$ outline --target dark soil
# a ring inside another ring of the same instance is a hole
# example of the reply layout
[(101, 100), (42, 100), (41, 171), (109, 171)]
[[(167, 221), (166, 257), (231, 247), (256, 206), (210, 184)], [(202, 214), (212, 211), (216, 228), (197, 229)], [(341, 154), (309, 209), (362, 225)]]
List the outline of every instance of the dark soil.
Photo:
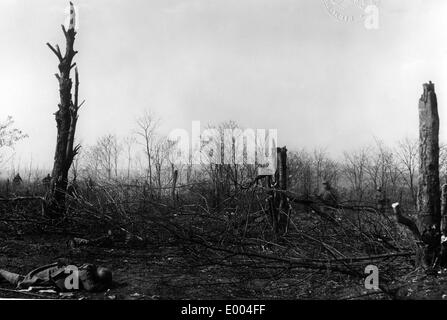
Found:
[(76, 265), (92, 263), (113, 269), (115, 284), (113, 288), (103, 293), (78, 292), (73, 295), (50, 294), (37, 292), (29, 293), (19, 292), (10, 284), (1, 281), (0, 298), (26, 298), (77, 299), (336, 299), (353, 297), (373, 299), (384, 298), (380, 295), (362, 290), (361, 281), (329, 273), (324, 275), (314, 272), (285, 272), (280, 275), (261, 277), (255, 273), (240, 268), (200, 263), (196, 263), (181, 246), (147, 246), (143, 248), (132, 248), (117, 244), (114, 248), (94, 247), (85, 247), (72, 249), (67, 246), (68, 236), (29, 236), (2, 241), (0, 247), (0, 267), (9, 271), (24, 274), (39, 266), (59, 261)]

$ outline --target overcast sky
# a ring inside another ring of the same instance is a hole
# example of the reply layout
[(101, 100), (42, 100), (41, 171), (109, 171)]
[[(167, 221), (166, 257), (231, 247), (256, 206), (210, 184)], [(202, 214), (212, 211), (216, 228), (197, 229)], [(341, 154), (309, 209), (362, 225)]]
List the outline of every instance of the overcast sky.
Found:
[[(278, 129), (279, 144), (294, 148), (326, 147), (333, 155), (372, 142), (375, 136), (390, 144), (406, 136), (417, 137), (418, 123), (417, 103), (422, 91), (422, 83), (431, 80), (436, 84), (441, 119), (441, 138), (447, 138), (447, 132), (442, 125), (447, 122), (446, 100), (447, 92), (447, 0), (382, 0), (379, 5), (380, 23), (378, 30), (367, 30), (358, 16), (362, 13), (350, 0), (334, 0), (340, 13), (356, 16), (354, 23), (340, 22), (330, 14), (321, 0), (79, 0), (75, 2), (79, 10), (79, 31), (75, 47), (80, 51), (76, 58), (81, 78), (80, 94), (86, 103), (81, 110), (78, 125), (78, 139), (85, 144), (93, 143), (100, 135), (115, 133), (121, 136), (130, 134), (135, 126), (135, 118), (148, 108), (163, 120), (162, 130), (166, 133), (175, 128), (190, 129), (192, 120), (199, 120), (204, 124), (233, 120), (245, 127)], [(49, 166), (54, 154), (56, 131), (53, 113), (57, 110), (58, 85), (54, 75), (57, 71), (57, 59), (44, 43), (65, 45), (60, 25), (64, 20), (68, 1), (57, 0), (0, 0), (0, 117), (14, 116), (17, 126), (29, 134), (29, 138), (18, 145), (17, 154), (23, 164), (32, 157), (36, 166)]]

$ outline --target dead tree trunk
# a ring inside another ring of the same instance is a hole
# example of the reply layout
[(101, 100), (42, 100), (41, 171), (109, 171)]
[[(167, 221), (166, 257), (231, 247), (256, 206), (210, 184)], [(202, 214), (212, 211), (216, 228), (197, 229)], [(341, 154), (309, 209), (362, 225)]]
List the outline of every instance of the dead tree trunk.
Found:
[[(278, 149), (278, 188), (282, 191), (286, 191), (288, 187), (287, 152), (286, 146)], [(280, 200), (279, 205), (278, 228), (278, 232), (283, 234), (287, 232), (289, 221), (289, 213), (290, 206), (286, 195), (283, 192), (279, 194)]]
[[(273, 229), (276, 235), (282, 235), (286, 233), (289, 221), (290, 208), (287, 197), (284, 192), (276, 192), (273, 190), (270, 194), (269, 200), (270, 204), (270, 220), (271, 220)], [(283, 148), (277, 148), (277, 169), (275, 175), (275, 184), (274, 188), (280, 191), (287, 191), (287, 151), (286, 147)]]
[(171, 193), (172, 202), (175, 209), (176, 205), (177, 202), (176, 199), (177, 198), (176, 193), (176, 186), (178, 178), (178, 170), (174, 170), (173, 168), (172, 186)]
[(419, 101), (419, 146), (420, 162), (418, 182), (418, 227), (424, 243), (422, 262), (427, 266), (433, 265), (438, 254), (440, 246), (440, 221), (441, 219), (439, 169), (439, 119), (437, 105), (437, 99), (434, 88), (434, 84), (430, 82), (423, 85), (423, 93)]
[(442, 235), (446, 237), (447, 237), (447, 184), (444, 184), (441, 189), (441, 223), (440, 230)]
[(74, 142), (79, 109), (83, 103), (79, 104), (78, 96), (79, 84), (79, 77), (77, 68), (75, 68), (75, 77), (74, 100), (72, 96), (72, 87), (73, 83), (70, 77), (70, 72), (77, 64), (72, 62), (74, 57), (78, 52), (73, 49), (76, 33), (73, 26), (71, 25), (68, 32), (62, 24), (62, 28), (66, 41), (66, 50), (63, 57), (58, 44), (55, 49), (47, 42), (48, 46), (58, 58), (59, 62), (58, 68), (60, 73), (55, 75), (59, 83), (60, 101), (55, 115), (57, 127), (57, 137), (50, 191), (48, 195), (47, 213), (51, 216), (56, 217), (61, 215), (65, 209), (65, 198), (68, 182), (68, 173), (74, 158), (79, 151), (80, 145), (74, 146)]
[(447, 184), (442, 185), (441, 200), (441, 224), (440, 228), (441, 234), (441, 244), (440, 265), (442, 267), (446, 267), (447, 265)]
[[(217, 212), (220, 212), (222, 205), (222, 198), (223, 188), (223, 174), (222, 168), (223, 164), (214, 164), (215, 171), (215, 175), (214, 196), (214, 206)], [(211, 171), (213, 166), (214, 165), (211, 165)]]

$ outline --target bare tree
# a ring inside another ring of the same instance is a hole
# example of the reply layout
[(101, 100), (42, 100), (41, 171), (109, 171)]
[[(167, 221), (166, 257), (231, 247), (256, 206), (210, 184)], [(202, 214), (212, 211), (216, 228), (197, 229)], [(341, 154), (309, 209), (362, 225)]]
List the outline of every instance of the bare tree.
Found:
[(0, 164), (4, 164), (8, 159), (7, 153), (5, 149), (13, 149), (16, 142), (28, 137), (28, 135), (23, 133), (22, 131), (18, 129), (13, 127), (14, 121), (12, 117), (8, 116), (6, 120), (0, 123)]
[(166, 172), (171, 172), (172, 166), (168, 164), (170, 152), (174, 144), (165, 137), (161, 137), (155, 142), (154, 147), (153, 156), (153, 160), (155, 168), (156, 181), (158, 189), (158, 196), (160, 199), (162, 192), (163, 186), (164, 186), (163, 182), (163, 178), (171, 175)]
[(389, 177), (387, 174), (387, 166), (390, 160), (390, 152), (387, 148), (382, 141), (376, 139), (374, 146), (369, 149), (368, 161), (368, 165), (365, 167), (365, 171), (369, 179), (369, 181), (372, 185), (372, 189), (374, 190), (380, 187), (382, 189), (386, 188)]
[(144, 147), (147, 162), (147, 166), (146, 181), (148, 181), (150, 189), (152, 189), (152, 171), (153, 149), (155, 141), (156, 131), (158, 127), (159, 123), (159, 119), (156, 118), (153, 113), (149, 112), (145, 112), (144, 115), (137, 119), (137, 128), (136, 135), (140, 138), (140, 142)]
[(365, 190), (366, 178), (366, 168), (368, 164), (368, 154), (367, 149), (361, 149), (355, 152), (351, 153), (344, 152), (344, 156), (345, 162), (343, 171), (350, 184), (352, 189), (354, 193), (357, 197), (356, 201), (357, 200), (361, 201), (363, 198)]
[(416, 209), (417, 203), (417, 193), (416, 178), (418, 163), (418, 145), (417, 141), (412, 140), (407, 137), (398, 143), (398, 149), (396, 153), (398, 157), (400, 162), (400, 166), (403, 173), (402, 177), (406, 185), (408, 186), (414, 208)]
[(312, 193), (313, 182), (312, 179), (312, 157), (306, 150), (302, 149), (302, 150), (291, 152), (288, 157), (288, 162), (289, 170), (291, 177), (290, 181), (291, 189), (296, 189), (296, 191), (306, 197), (310, 197)]
[(96, 150), (95, 146), (90, 146), (92, 147), (85, 148), (84, 157), (84, 162), (85, 162), (83, 171), (85, 171), (88, 177), (91, 178), (98, 179), (100, 176), (100, 155)]
[(100, 167), (106, 172), (107, 179), (110, 180), (112, 179), (112, 175), (113, 173), (115, 178), (118, 178), (118, 165), (121, 148), (118, 141), (116, 135), (109, 134), (98, 139), (96, 144), (93, 148), (93, 152), (97, 153), (97, 158), (95, 158), (99, 160)]
[(402, 189), (402, 174), (392, 150), (381, 141), (376, 138), (374, 147), (369, 148), (368, 159), (368, 164), (365, 169), (369, 182), (371, 194), (376, 190), (380, 188), (385, 195), (393, 198), (400, 197)]
[(326, 150), (323, 148), (315, 148), (313, 152), (313, 163), (315, 176), (316, 186), (320, 186), (322, 182), (323, 178), (323, 168), (324, 162), (326, 158)]
[(133, 156), (133, 148), (136, 142), (136, 140), (135, 136), (131, 135), (132, 136), (125, 137), (123, 141), (124, 147), (126, 152), (127, 168), (127, 180), (130, 181), (130, 176), (132, 164)]

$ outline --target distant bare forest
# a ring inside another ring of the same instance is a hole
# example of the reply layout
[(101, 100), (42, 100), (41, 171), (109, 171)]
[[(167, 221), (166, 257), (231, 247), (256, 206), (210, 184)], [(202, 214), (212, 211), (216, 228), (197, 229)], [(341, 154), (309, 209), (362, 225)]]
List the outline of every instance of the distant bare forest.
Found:
[[(178, 172), (177, 184), (179, 197), (195, 185), (205, 184), (209, 187), (225, 191), (227, 195), (250, 183), (257, 175), (257, 165), (236, 163), (230, 164), (177, 165), (171, 162), (176, 145), (158, 132), (159, 119), (149, 112), (136, 120), (136, 128), (132, 134), (125, 137), (109, 134), (98, 138), (96, 144), (83, 146), (71, 167), (70, 174), (71, 183), (89, 183), (135, 185), (145, 186), (154, 197), (170, 196), (174, 172)], [(342, 156), (335, 159), (330, 156), (324, 147), (311, 150), (289, 150), (287, 161), (289, 173), (289, 190), (306, 198), (319, 194), (323, 181), (329, 181), (338, 192), (343, 201), (355, 201), (375, 203), (376, 189), (380, 188), (386, 194), (389, 204), (393, 201), (399, 201), (409, 209), (415, 209), (417, 200), (418, 154), (418, 140), (404, 138), (393, 146), (387, 146), (379, 139), (374, 139), (370, 145), (346, 152)], [(20, 130), (12, 127), (13, 120), (9, 118), (0, 128), (0, 134), (3, 142), (1, 147), (5, 154), (2, 158), (3, 191), (6, 187), (6, 181), (12, 181), (18, 173), (24, 182), (20, 189), (30, 195), (37, 195), (42, 189), (42, 181), (50, 171), (33, 167), (33, 163), (17, 165), (8, 155), (15, 142), (27, 137)], [(440, 177), (447, 177), (447, 147), (440, 145)], [(234, 121), (217, 125), (222, 130), (240, 128)]]

